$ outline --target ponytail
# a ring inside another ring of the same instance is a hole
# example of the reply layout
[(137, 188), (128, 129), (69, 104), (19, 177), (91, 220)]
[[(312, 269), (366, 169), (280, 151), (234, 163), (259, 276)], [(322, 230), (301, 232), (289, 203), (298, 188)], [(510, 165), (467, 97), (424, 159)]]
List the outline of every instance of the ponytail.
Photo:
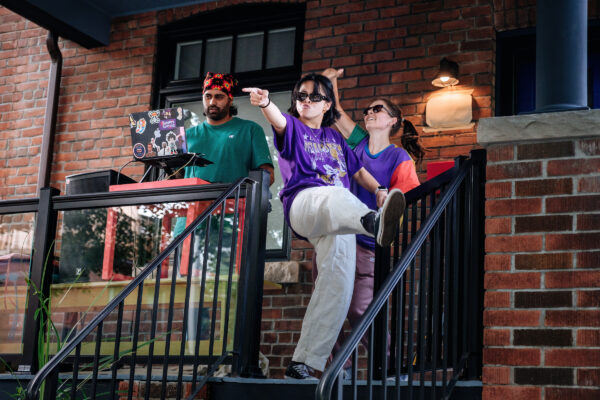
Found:
[(421, 162), (425, 154), (425, 148), (420, 144), (418, 134), (413, 124), (409, 120), (402, 118), (403, 126), (403, 130), (402, 135), (400, 139), (403, 147), (416, 161), (417, 163)]

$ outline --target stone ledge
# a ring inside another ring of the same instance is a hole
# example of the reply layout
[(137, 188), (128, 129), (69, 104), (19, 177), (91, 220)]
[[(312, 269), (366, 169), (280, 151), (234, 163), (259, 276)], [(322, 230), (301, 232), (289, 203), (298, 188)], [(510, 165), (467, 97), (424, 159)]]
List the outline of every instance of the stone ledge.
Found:
[(299, 263), (295, 261), (288, 261), (284, 262), (269, 262), (265, 263), (264, 279), (272, 282), (281, 283), (298, 283), (300, 274), (299, 275), (300, 268)]
[(582, 111), (571, 111), (522, 115), (514, 116), (485, 118), (479, 120), (477, 132), (477, 140), (480, 145), (487, 146), (495, 144), (547, 140), (559, 140), (600, 136), (600, 109)]

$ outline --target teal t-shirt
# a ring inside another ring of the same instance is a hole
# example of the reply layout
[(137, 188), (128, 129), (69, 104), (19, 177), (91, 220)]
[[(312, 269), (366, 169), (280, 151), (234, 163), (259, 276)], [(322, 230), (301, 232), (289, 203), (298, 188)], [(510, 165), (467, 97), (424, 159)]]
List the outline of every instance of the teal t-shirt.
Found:
[(249, 170), (257, 168), (261, 165), (266, 164), (273, 165), (263, 129), (255, 122), (234, 117), (229, 121), (221, 125), (211, 125), (205, 122), (186, 130), (186, 139), (189, 152), (200, 153), (214, 163), (203, 167), (185, 167), (185, 178), (197, 177), (213, 183), (230, 183), (240, 178), (248, 176)]
[[(186, 139), (189, 152), (205, 154), (205, 158), (214, 163), (203, 167), (194, 166), (185, 168), (185, 178), (196, 177), (214, 183), (230, 183), (242, 177), (247, 177), (250, 170), (255, 169), (264, 164), (273, 165), (269, 149), (263, 129), (255, 122), (234, 117), (229, 121), (223, 124), (214, 126), (205, 122), (186, 130)], [(174, 230), (174, 237), (180, 234), (185, 228), (186, 218), (177, 218)]]
[(347, 144), (354, 150), (358, 144), (368, 136), (368, 133), (361, 127), (357, 124), (356, 124), (350, 136), (346, 140)]

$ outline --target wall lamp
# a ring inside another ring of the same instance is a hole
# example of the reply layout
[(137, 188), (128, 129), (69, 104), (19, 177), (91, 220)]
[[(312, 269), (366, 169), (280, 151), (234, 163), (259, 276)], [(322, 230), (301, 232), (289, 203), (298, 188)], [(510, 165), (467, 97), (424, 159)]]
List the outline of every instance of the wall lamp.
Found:
[(440, 63), (440, 68), (439, 72), (436, 77), (432, 82), (433, 86), (442, 87), (452, 86), (458, 84), (459, 80), (457, 79), (458, 75), (458, 64), (445, 58), (443, 58)]
[(432, 93), (426, 105), (426, 117), (425, 121), (427, 126), (423, 128), (423, 132), (432, 132), (448, 130), (463, 130), (470, 129), (475, 125), (472, 121), (472, 95), (473, 89), (469, 89), (465, 88), (458, 90), (454, 87), (459, 82), (458, 77), (458, 64), (443, 57), (440, 63), (440, 70), (436, 77), (432, 82), (433, 85), (442, 88), (446, 87), (449, 89), (441, 90)]

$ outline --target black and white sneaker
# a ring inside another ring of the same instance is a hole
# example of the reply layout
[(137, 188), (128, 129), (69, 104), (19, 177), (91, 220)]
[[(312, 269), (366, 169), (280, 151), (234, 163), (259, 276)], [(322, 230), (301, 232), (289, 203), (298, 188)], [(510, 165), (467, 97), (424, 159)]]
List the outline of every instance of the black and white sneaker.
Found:
[(382, 247), (390, 246), (393, 241), (396, 226), (397, 226), (405, 208), (405, 201), (404, 194), (398, 189), (392, 189), (389, 193), (382, 207), (375, 217), (376, 238), (376, 242)]
[(303, 363), (296, 362), (292, 361), (288, 366), (285, 372), (284, 379), (291, 379), (314, 380), (318, 379), (310, 374), (315, 370)]
[(361, 218), (361, 223), (364, 229), (374, 238), (377, 232), (376, 222), (378, 213), (374, 211), (371, 211), (365, 215)]

